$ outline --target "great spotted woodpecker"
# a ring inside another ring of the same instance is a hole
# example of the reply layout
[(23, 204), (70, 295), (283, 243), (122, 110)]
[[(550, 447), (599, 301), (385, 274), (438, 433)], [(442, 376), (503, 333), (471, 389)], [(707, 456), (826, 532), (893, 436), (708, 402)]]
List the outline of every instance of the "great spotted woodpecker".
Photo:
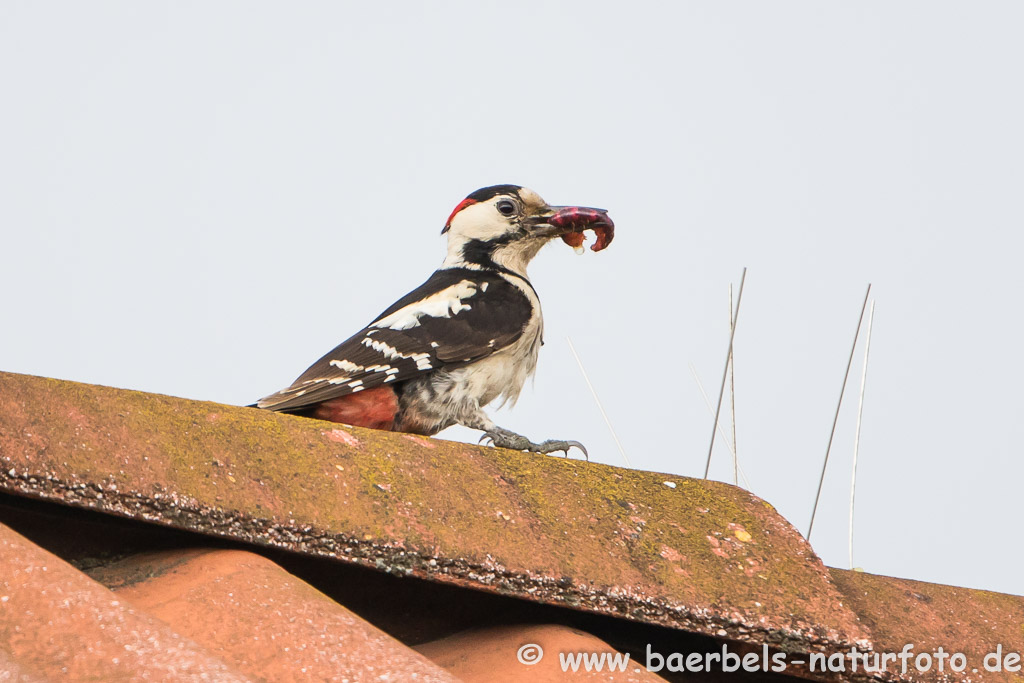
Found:
[(612, 240), (614, 225), (604, 209), (550, 206), (531, 190), (513, 185), (496, 185), (475, 191), (455, 207), (442, 232), (448, 239), (447, 255), (439, 269), (422, 285), (382, 312), (372, 323), (322, 357), (288, 387), (256, 402), (257, 407), (365, 427), (430, 435), (456, 424), (481, 431), (496, 446), (542, 453), (569, 450), (573, 445), (587, 452), (577, 441), (549, 440), (538, 443), (496, 425), (482, 409), (496, 399), (514, 404), (526, 379), (535, 371), (544, 328), (539, 299), (525, 272), (528, 264), (544, 245), (558, 236), (579, 250), (585, 228), (595, 231), (594, 252), (604, 248)]

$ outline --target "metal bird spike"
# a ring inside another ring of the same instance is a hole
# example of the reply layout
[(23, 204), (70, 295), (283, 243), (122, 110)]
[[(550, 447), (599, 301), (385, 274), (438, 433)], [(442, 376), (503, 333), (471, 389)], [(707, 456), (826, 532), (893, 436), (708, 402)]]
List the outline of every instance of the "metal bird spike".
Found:
[(719, 395), (712, 428), (711, 440), (707, 456), (704, 479), (708, 478), (716, 431), (718, 426), (722, 401), (733, 349), (733, 345), (738, 317), (743, 294), (747, 268), (744, 267), (742, 274), (737, 297), (735, 312), (732, 317), (729, 343), (725, 367), (723, 372)]
[(632, 465), (621, 442), (618, 437), (615, 431), (611, 421), (606, 412), (591, 381), (579, 355), (576, 350), (571, 338), (567, 336), (566, 339), (570, 350), (576, 361), (579, 368), (596, 404), (599, 411), (604, 419), (613, 439), (626, 463), (627, 467), (632, 468)]
[(858, 409), (857, 421), (855, 434), (851, 481), (849, 523), (848, 544), (850, 569), (854, 569), (853, 556), (854, 514), (857, 468), (866, 382), (870, 350), (875, 301), (873, 300), (870, 306), (866, 331), (866, 337)]
[(828, 461), (835, 433), (844, 394), (853, 360), (857, 342), (867, 306), (872, 284), (868, 283), (867, 289), (862, 307), (844, 376), (826, 451), (814, 505), (806, 538), (810, 540), (819, 503)]
[[(739, 469), (736, 430), (735, 376), (735, 358), (734, 349), (731, 349), (729, 356), (729, 384), (730, 400), (732, 448), (733, 472), (734, 485), (739, 485)], [(732, 334), (735, 327), (733, 320), (734, 311), (733, 302), (733, 287), (730, 282), (729, 289), (729, 312), (730, 334)]]
[[(748, 490), (752, 490), (749, 480), (736, 459), (736, 451), (733, 444), (729, 440), (728, 436), (723, 430), (720, 424), (718, 426), (718, 432), (722, 439), (733, 456), (736, 463), (739, 474), (744, 483), (744, 487)], [(693, 364), (689, 363), (689, 368), (695, 382), (708, 410), (710, 416), (714, 416), (714, 409)]]

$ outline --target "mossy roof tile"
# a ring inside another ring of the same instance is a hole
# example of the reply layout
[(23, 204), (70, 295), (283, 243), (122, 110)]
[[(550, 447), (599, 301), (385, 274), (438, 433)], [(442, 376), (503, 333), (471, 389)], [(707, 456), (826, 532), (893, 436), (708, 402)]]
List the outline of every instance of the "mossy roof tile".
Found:
[[(765, 501), (727, 484), (350, 427), (251, 409), (0, 372), (0, 490), (180, 529), (367, 567), (402, 577), (407, 576), (605, 615), (791, 652), (841, 652), (853, 646), (889, 652), (913, 641), (921, 648), (943, 644), (977, 657), (996, 638), (1006, 651), (1024, 651), (1024, 600), (1015, 597), (827, 569), (796, 530)], [(889, 680), (955, 680), (933, 672), (891, 676)], [(981, 672), (969, 680), (1018, 681), (1017, 674)]]

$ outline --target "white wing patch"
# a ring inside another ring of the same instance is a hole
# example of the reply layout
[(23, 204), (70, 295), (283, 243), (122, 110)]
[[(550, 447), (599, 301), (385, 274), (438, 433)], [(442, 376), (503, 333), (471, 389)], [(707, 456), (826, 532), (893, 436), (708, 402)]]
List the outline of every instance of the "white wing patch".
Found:
[(449, 318), (461, 311), (470, 310), (471, 306), (462, 301), (477, 293), (477, 285), (469, 280), (463, 280), (423, 299), (404, 307), (385, 317), (373, 323), (372, 327), (399, 330), (409, 329), (420, 325), (420, 318), (424, 316)]
[[(419, 370), (428, 370), (432, 369), (429, 353), (421, 353), (403, 354), (396, 348), (382, 341), (378, 341), (367, 337), (362, 340), (362, 344), (373, 349), (390, 360), (403, 359), (413, 360)], [(390, 369), (386, 374), (390, 374)]]
[[(363, 380), (350, 381), (352, 376), (357, 372), (372, 373), (385, 373), (390, 376), (400, 371), (387, 364), (376, 364), (368, 366), (362, 366), (345, 359), (329, 361), (330, 365), (347, 373), (337, 377), (328, 378), (324, 377), (304, 381), (303, 384), (326, 382), (333, 385), (346, 384), (355, 392), (365, 389), (363, 385)], [(306, 393), (305, 389), (295, 395), (299, 396)], [(365, 344), (368, 339), (363, 339)]]
[(330, 365), (348, 373), (355, 373), (364, 369), (364, 367), (344, 359), (339, 360), (331, 360)]

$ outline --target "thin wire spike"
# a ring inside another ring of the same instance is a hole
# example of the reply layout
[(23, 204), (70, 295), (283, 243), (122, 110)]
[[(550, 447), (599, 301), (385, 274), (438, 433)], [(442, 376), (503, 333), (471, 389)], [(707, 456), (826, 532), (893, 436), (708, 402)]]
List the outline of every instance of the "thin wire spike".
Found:
[(855, 437), (854, 443), (850, 499), (849, 528), (849, 557), (850, 569), (854, 568), (853, 555), (854, 511), (857, 467), (866, 381), (870, 348), (875, 301), (872, 301), (870, 307), (865, 335), (866, 339), (862, 372)]
[[(700, 380), (692, 363), (690, 363), (689, 368), (694, 379), (709, 411), (709, 415), (714, 415), (714, 408)], [(730, 452), (733, 452), (733, 445), (729, 440), (721, 425), (717, 425), (717, 430), (723, 441), (726, 445)]]
[[(702, 396), (710, 415), (713, 415), (714, 411), (713, 407), (708, 397), (692, 363), (690, 363), (689, 368), (693, 377)], [(720, 425), (718, 425), (718, 432), (730, 452), (734, 452), (733, 444), (731, 444), (726, 434)], [(741, 466), (739, 472), (742, 479), (747, 490), (751, 490), (750, 483)]]
[[(735, 372), (734, 349), (731, 348), (729, 356), (729, 372), (731, 415), (732, 437), (732, 442), (733, 446), (732, 451), (734, 482), (735, 486), (739, 484), (739, 474), (738, 447), (736, 433), (735, 385)], [(730, 333), (732, 336), (734, 330), (733, 315), (733, 288), (730, 282), (729, 291), (729, 311)]]
[(618, 437), (593, 385), (592, 384), (581, 360), (570, 338), (567, 335), (566, 339), (571, 352), (577, 363), (585, 381), (606, 424), (628, 468), (632, 468), (631, 463), (621, 442)]
[(707, 458), (704, 479), (708, 478), (715, 437), (719, 419), (722, 400), (724, 395), (725, 385), (728, 374), (729, 363), (732, 353), (734, 339), (739, 312), (742, 299), (747, 268), (744, 267), (742, 274), (738, 292), (735, 312), (732, 317), (732, 322), (726, 363), (723, 372), (717, 406), (715, 412), (711, 438)]
[(862, 307), (844, 376), (827, 447), (814, 505), (807, 534), (807, 540), (810, 540), (819, 503), (831, 447), (834, 437), (845, 390), (853, 360), (855, 350), (870, 295), (871, 287), (869, 282)]
[(739, 469), (740, 476), (743, 482), (743, 486), (746, 490), (751, 491), (752, 489), (749, 480), (746, 475), (741, 466)]

